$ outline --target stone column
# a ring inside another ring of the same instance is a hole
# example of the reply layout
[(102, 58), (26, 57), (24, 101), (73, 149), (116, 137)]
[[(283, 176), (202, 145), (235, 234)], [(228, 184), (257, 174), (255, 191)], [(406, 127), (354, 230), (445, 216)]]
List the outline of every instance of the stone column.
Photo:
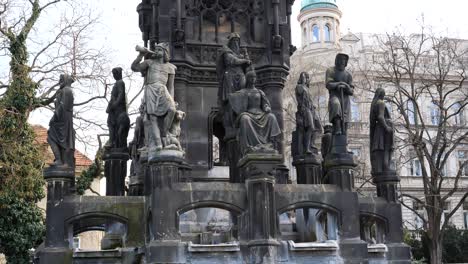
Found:
[(168, 153), (161, 155), (147, 164), (147, 166), (150, 186), (149, 193), (146, 200), (149, 201), (149, 218), (147, 223), (149, 232), (148, 236), (150, 241), (147, 245), (146, 254), (146, 259), (147, 263), (185, 263), (185, 249), (181, 241), (180, 235), (176, 227), (176, 221), (175, 212), (178, 208), (173, 208), (173, 203), (171, 203), (172, 188), (173, 184), (180, 182), (187, 169), (187, 165), (181, 154), (177, 155), (176, 151), (172, 151), (175, 155)]
[[(125, 196), (125, 180), (127, 172), (127, 162), (130, 157), (127, 148), (114, 148), (105, 150), (103, 157), (105, 163), (104, 172), (106, 179), (106, 196)], [(106, 226), (106, 233), (101, 242), (101, 249), (105, 250), (112, 249), (123, 246), (123, 236), (125, 232), (123, 223), (109, 221)]]
[(326, 172), (326, 180), (328, 183), (337, 185), (342, 191), (353, 191), (354, 187), (354, 174), (353, 170), (357, 165), (355, 161), (352, 153), (347, 150), (347, 135), (332, 135), (332, 144), (331, 148), (330, 153), (326, 156), (324, 164), (324, 168)]
[(46, 220), (46, 231), (45, 248), (40, 253), (40, 264), (71, 264), (73, 251), (70, 246), (70, 241), (68, 241), (68, 234), (65, 233), (64, 218), (62, 210), (59, 208), (65, 196), (72, 195), (75, 181), (74, 168), (66, 168), (50, 167), (44, 170), (43, 174), (47, 184), (47, 197)]
[(295, 166), (297, 173), (297, 184), (322, 184), (322, 167), (321, 169), (322, 160), (320, 156), (316, 154), (308, 154), (310, 155), (295, 156), (292, 164)]
[(241, 172), (244, 176), (247, 190), (248, 208), (248, 218), (247, 222), (248, 238), (248, 246), (250, 253), (250, 258), (249, 263), (255, 264), (258, 263), (277, 263), (278, 247), (280, 244), (278, 241), (278, 226), (275, 199), (275, 190), (274, 192), (275, 182), (276, 168), (282, 164), (282, 155), (274, 154), (248, 154), (239, 161), (239, 165)]
[(398, 193), (397, 195), (398, 188), (398, 184), (400, 180), (395, 171), (389, 171), (385, 172), (378, 173), (372, 172), (373, 181), (376, 185), (377, 189), (377, 196), (383, 198), (390, 203), (394, 203), (398, 202)]

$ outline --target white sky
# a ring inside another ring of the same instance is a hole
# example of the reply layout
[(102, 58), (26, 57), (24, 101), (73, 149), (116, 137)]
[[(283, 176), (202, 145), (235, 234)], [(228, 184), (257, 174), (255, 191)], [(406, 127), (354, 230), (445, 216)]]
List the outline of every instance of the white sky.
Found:
[[(390, 1), (374, 0), (338, 0), (338, 5), (343, 14), (341, 22), (341, 33), (345, 34), (350, 30), (355, 33), (359, 32), (370, 33), (383, 33), (393, 31), (397, 26), (401, 26), (407, 33), (417, 32), (420, 24), (422, 14), (424, 14), (425, 24), (435, 26), (435, 31), (451, 37), (468, 39), (468, 0), (394, 0)], [(134, 48), (136, 44), (141, 44), (141, 35), (138, 25), (138, 15), (136, 10), (139, 0), (96, 0), (87, 3), (97, 12), (101, 14), (102, 29), (96, 32), (95, 40), (98, 46), (107, 45), (113, 50), (112, 54), (114, 65), (129, 69), (131, 63), (136, 55)], [(300, 48), (301, 41), (299, 24), (297, 20), (302, 0), (296, 0), (293, 9), (292, 20), (293, 44)], [(39, 111), (32, 115), (31, 123), (47, 126), (51, 112)], [(78, 145), (78, 150), (86, 152), (90, 157), (94, 156), (94, 150), (85, 150)], [(47, 19), (47, 16), (53, 16), (54, 10), (50, 10), (48, 15), (40, 19)], [(133, 134), (129, 133), (129, 141)]]

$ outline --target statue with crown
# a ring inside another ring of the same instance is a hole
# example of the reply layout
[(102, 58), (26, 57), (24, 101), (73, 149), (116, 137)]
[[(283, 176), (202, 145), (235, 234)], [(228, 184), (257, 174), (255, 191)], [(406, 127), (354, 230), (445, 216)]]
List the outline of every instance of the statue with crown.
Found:
[(147, 143), (142, 152), (147, 152), (149, 162), (153, 161), (162, 156), (173, 156), (184, 157), (184, 152), (179, 142), (180, 128), (180, 121), (185, 117), (185, 113), (177, 109), (177, 103), (173, 100), (174, 92), (174, 81), (176, 66), (169, 62), (169, 50), (165, 43), (155, 44), (154, 51), (137, 45), (136, 49), (139, 53), (137, 57), (131, 65), (131, 69), (135, 72), (140, 72), (144, 78), (144, 95), (142, 100), (143, 118), (145, 133), (148, 136)]

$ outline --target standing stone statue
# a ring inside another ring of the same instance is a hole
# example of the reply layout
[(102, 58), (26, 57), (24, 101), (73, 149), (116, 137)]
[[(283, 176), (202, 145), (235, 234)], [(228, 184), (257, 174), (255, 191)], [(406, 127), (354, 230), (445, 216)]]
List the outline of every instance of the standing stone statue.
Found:
[(336, 55), (335, 62), (335, 66), (326, 70), (326, 87), (329, 91), (329, 103), (328, 107), (329, 113), (329, 120), (333, 125), (333, 129), (332, 134), (337, 135), (347, 135), (347, 123), (349, 122), (350, 114), (350, 96), (352, 96), (354, 92), (354, 87), (352, 83), (352, 76), (349, 72), (345, 70), (349, 57), (348, 55), (340, 53)]
[[(160, 44), (156, 44), (154, 52), (139, 46), (135, 49), (140, 53), (133, 63), (131, 67), (133, 71), (142, 73), (145, 78), (144, 87), (144, 98), (145, 118), (148, 123), (148, 160), (151, 162), (164, 147), (165, 138), (173, 122), (176, 111), (176, 106), (172, 96), (174, 89), (174, 81), (176, 66), (169, 62), (169, 52), (165, 45)], [(147, 59), (141, 62), (146, 55)]]
[(390, 112), (384, 101), (385, 91), (383, 88), (378, 88), (375, 93), (375, 95), (371, 104), (370, 113), (370, 150), (372, 173), (378, 173), (387, 172), (391, 170), (390, 168), (394, 146), (394, 138), (393, 125), (391, 119)]
[(75, 144), (75, 131), (73, 127), (73, 110), (74, 98), (71, 85), (75, 80), (69, 74), (61, 74), (59, 83), (61, 88), (57, 92), (55, 103), (55, 109), (53, 117), (50, 121), (47, 140), (51, 148), (55, 158), (53, 166), (60, 166), (74, 168), (75, 164), (74, 158)]
[(237, 136), (242, 154), (244, 155), (250, 152), (264, 152), (268, 153), (275, 152), (276, 147), (276, 137), (282, 133), (275, 116), (271, 111), (271, 106), (263, 91), (259, 90), (255, 87), (256, 77), (255, 71), (251, 70), (246, 75), (246, 85), (244, 89), (229, 95), (229, 101), (236, 116), (235, 123), (238, 129)]
[(130, 156), (132, 160), (131, 164), (130, 173), (131, 175), (135, 175), (140, 174), (141, 170), (141, 166), (140, 161), (141, 154), (139, 150), (145, 146), (145, 141), (144, 124), (143, 120), (144, 116), (144, 110), (141, 105), (139, 109), (141, 115), (137, 117), (135, 122), (134, 135), (133, 140), (129, 144)]
[(125, 88), (125, 84), (122, 78), (122, 68), (117, 67), (112, 70), (113, 77), (116, 81), (113, 87), (111, 94), (111, 99), (106, 110), (108, 114), (107, 124), (108, 124), (110, 138), (109, 141), (110, 145), (107, 147), (114, 148), (127, 148), (127, 139), (128, 133), (130, 126), (130, 122), (127, 111), (127, 105)]
[(302, 72), (300, 75), (297, 86), (295, 91), (297, 103), (296, 122), (296, 132), (302, 136), (299, 136), (301, 142), (296, 142), (300, 144), (299, 149), (301, 155), (307, 154), (318, 153), (318, 149), (314, 146), (317, 135), (321, 133), (322, 129), (321, 123), (316, 113), (316, 109), (313, 103), (312, 98), (309, 92), (309, 88), (310, 78), (307, 72)]
[(228, 37), (228, 44), (222, 47), (218, 52), (217, 65), (217, 72), (219, 85), (218, 96), (218, 104), (223, 114), (224, 122), (224, 126), (226, 131), (225, 138), (231, 138), (235, 137), (234, 121), (231, 106), (229, 103), (229, 95), (242, 89), (245, 85), (245, 75), (246, 69), (251, 63), (246, 52), (242, 52), (240, 46), (240, 35), (237, 33), (231, 33)]

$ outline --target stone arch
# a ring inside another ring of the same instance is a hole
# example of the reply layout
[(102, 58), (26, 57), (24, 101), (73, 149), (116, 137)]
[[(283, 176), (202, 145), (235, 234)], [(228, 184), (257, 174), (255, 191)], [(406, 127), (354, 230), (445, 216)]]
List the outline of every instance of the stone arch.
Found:
[(360, 233), (361, 239), (368, 242), (373, 241), (377, 243), (385, 243), (385, 237), (389, 231), (389, 226), (388, 219), (381, 215), (372, 212), (360, 211)]
[(105, 230), (105, 224), (109, 221), (114, 221), (123, 224), (126, 228), (128, 224), (128, 218), (115, 214), (108, 213), (102, 212), (88, 212), (86, 213), (79, 214), (65, 220), (65, 228), (69, 231), (65, 233), (76, 235), (76, 234), (88, 231), (98, 230), (102, 231)]

